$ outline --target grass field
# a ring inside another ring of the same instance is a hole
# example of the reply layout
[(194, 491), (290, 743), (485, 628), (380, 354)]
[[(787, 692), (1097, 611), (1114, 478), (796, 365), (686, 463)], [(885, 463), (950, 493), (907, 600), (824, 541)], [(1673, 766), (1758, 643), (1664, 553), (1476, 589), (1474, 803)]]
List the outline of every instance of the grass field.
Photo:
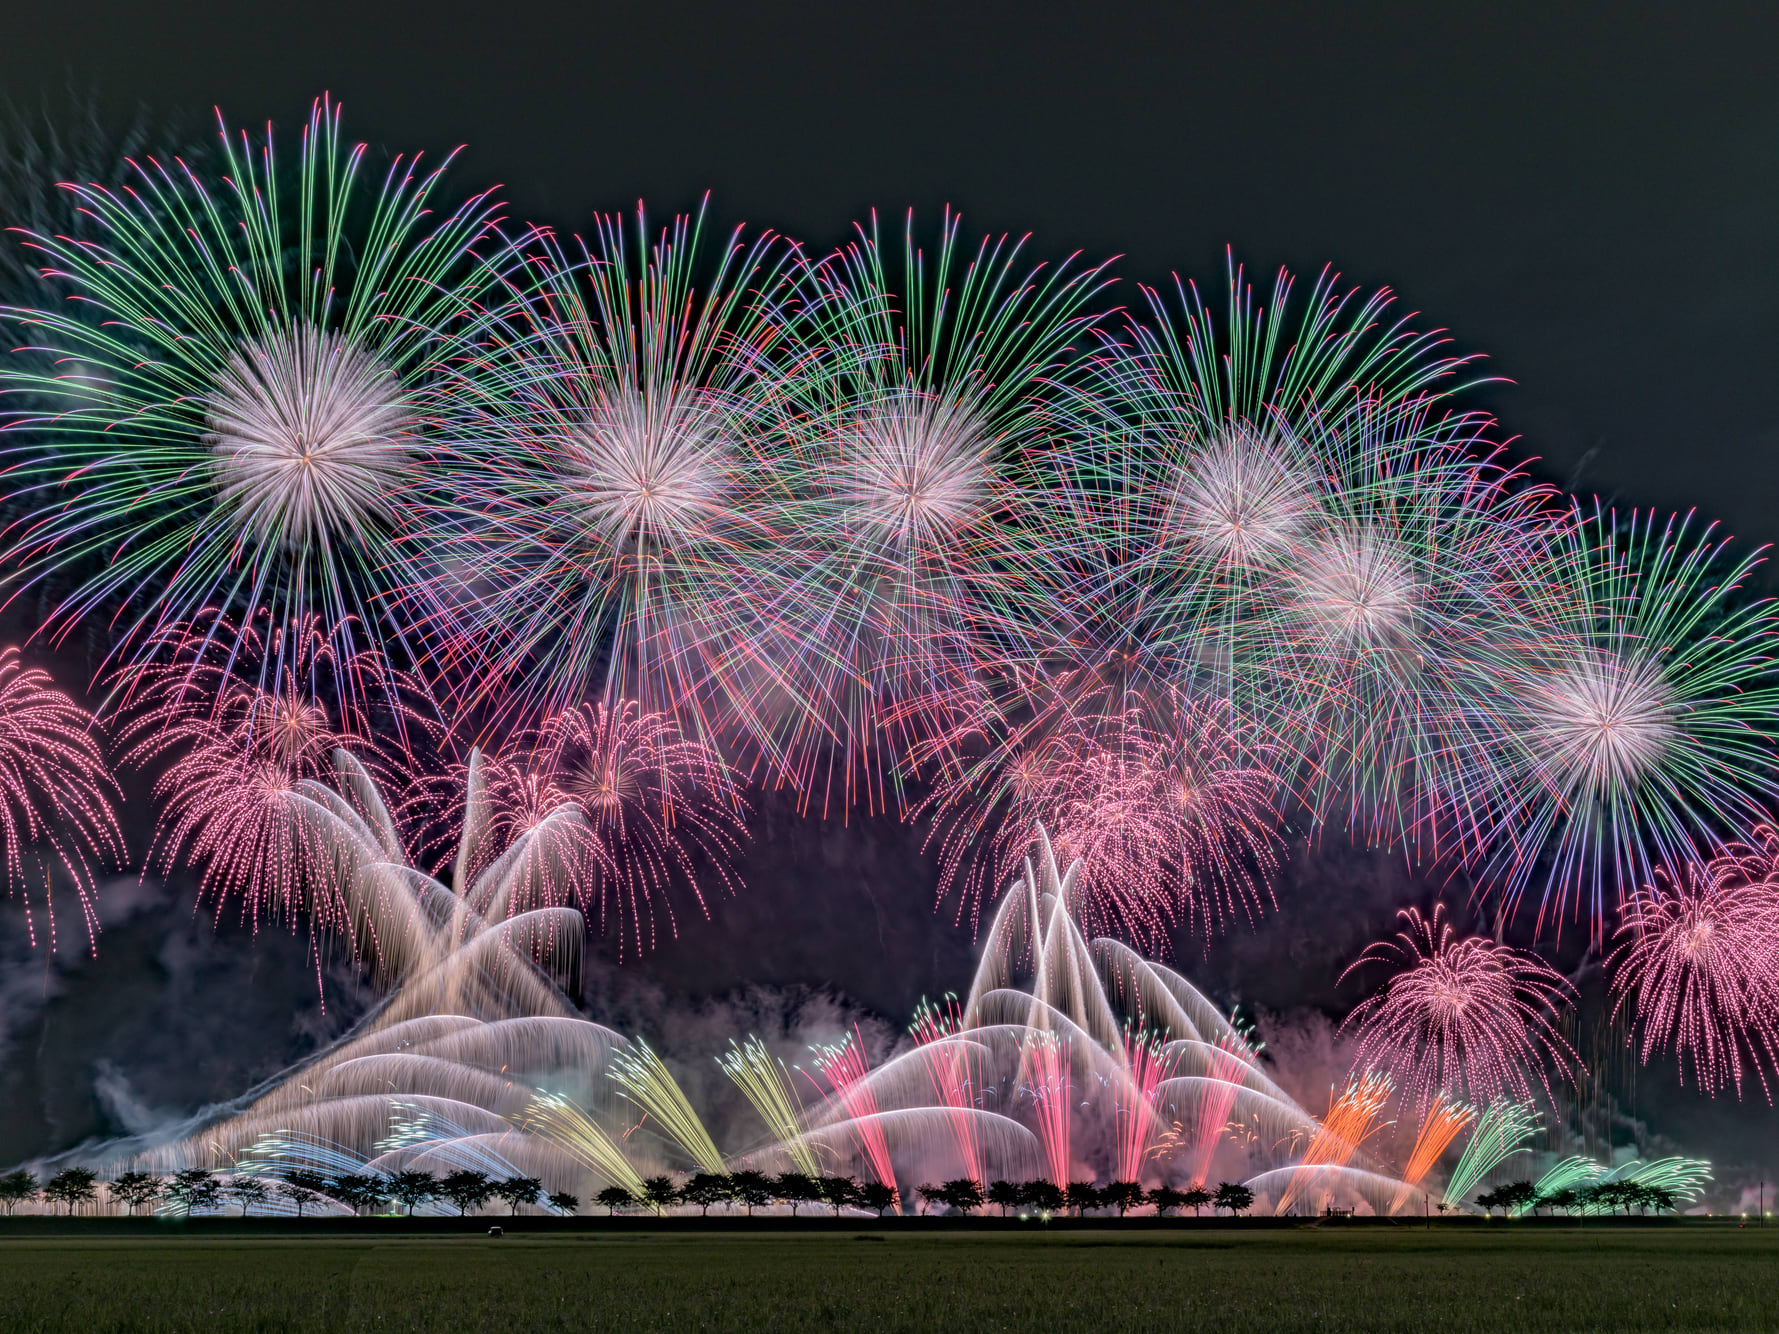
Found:
[(1345, 1331), (1750, 1330), (1779, 1328), (1779, 1230), (1500, 1228), (1457, 1231), (1370, 1230), (1070, 1232), (816, 1233), (627, 1232), (505, 1236), (8, 1236), (0, 1242), (0, 1319), (5, 1328), (93, 1334), (110, 1330), (477, 1331), (865, 1331), (1090, 1330)]

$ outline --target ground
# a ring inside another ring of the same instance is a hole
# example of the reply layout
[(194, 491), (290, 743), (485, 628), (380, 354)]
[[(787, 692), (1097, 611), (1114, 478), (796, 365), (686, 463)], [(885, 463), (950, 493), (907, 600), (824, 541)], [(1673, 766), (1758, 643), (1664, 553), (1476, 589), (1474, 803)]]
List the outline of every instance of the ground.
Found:
[(447, 1235), (372, 1231), (290, 1235), (198, 1231), (170, 1234), (150, 1221), (141, 1235), (8, 1230), (0, 1240), (0, 1328), (53, 1331), (446, 1331), (800, 1331), (1215, 1330), (1223, 1334), (1307, 1331), (1755, 1330), (1779, 1328), (1779, 1230), (1710, 1225), (1633, 1228), (1514, 1226), (1443, 1228), (1266, 1230), (1187, 1225), (1177, 1229), (973, 1231), (862, 1227), (818, 1232), (643, 1230)]

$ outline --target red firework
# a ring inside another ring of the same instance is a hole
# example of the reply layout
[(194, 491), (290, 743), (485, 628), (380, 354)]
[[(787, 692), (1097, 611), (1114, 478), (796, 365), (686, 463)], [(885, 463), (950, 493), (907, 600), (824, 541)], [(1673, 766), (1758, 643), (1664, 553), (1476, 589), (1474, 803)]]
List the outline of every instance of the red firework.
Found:
[(600, 929), (615, 921), (620, 945), (646, 951), (656, 943), (658, 911), (675, 933), (671, 891), (682, 884), (707, 913), (699, 879), (707, 875), (727, 891), (738, 887), (731, 865), (745, 836), (746, 809), (733, 770), (714, 749), (681, 733), (673, 718), (625, 702), (584, 704), (552, 715), (537, 727), (519, 732), (499, 752), (474, 752), (467, 763), (418, 784), (403, 814), (431, 825), (430, 845), (458, 849), (465, 779), (478, 789), (484, 829), (456, 871), (461, 893), (504, 857), (499, 904), (478, 905), (503, 917), (540, 907), (568, 905), (597, 916)]
[(1390, 1072), (1410, 1104), (1424, 1110), (1441, 1093), (1483, 1104), (1501, 1098), (1531, 1100), (1535, 1086), (1549, 1095), (1548, 1067), (1565, 1074), (1578, 1058), (1553, 1025), (1554, 1015), (1574, 998), (1569, 982), (1534, 954), (1479, 937), (1457, 938), (1439, 903), (1430, 918), (1411, 908), (1399, 912), (1407, 927), (1392, 939), (1373, 943), (1341, 976), (1373, 962), (1397, 969), (1385, 986), (1355, 1008), (1342, 1027), (1356, 1026), (1360, 1041), (1354, 1069), (1373, 1067)]
[[(118, 789), (103, 762), (94, 720), (41, 670), (22, 665), (15, 647), (0, 648), (0, 838), (4, 847), (9, 888), (23, 899), (29, 940), (35, 948), (37, 933), (29, 884), (41, 872), (51, 949), (56, 947), (53, 867), (59, 867), (74, 887), (92, 946), (99, 928), (94, 904), (96, 863), (120, 861), (124, 849), (113, 806)], [(50, 864), (27, 873), (25, 855), (30, 848), (47, 850)]]
[(1752, 1074), (1771, 1103), (1773, 1091), (1768, 1075), (1779, 1063), (1779, 832), (1765, 826), (1756, 831), (1760, 847), (1732, 849), (1702, 868), (1689, 863), (1679, 877), (1658, 869), (1654, 883), (1639, 888), (1626, 902), (1618, 934), (1622, 942), (1610, 958), (1616, 1011), (1634, 1010), (1641, 1033), (1641, 1058), (1671, 1050), (1676, 1053), (1683, 1079), (1691, 1072), (1699, 1087), (1711, 1094), (1730, 1086), (1740, 1097), (1745, 1077)]

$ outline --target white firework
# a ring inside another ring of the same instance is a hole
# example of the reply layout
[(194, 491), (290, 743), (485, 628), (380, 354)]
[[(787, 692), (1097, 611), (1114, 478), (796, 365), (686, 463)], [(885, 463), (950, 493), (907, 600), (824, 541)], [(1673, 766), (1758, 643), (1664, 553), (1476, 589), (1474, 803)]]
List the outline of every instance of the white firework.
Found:
[(302, 323), (248, 340), (224, 362), (206, 405), (206, 443), (221, 501), (254, 533), (298, 548), (360, 531), (373, 519), (386, 519), (410, 465), (414, 418), (390, 367), (343, 336)]
[(656, 394), (624, 386), (597, 398), (581, 426), (563, 445), (564, 465), (570, 479), (570, 503), (584, 510), (584, 528), (594, 547), (614, 554), (687, 545), (708, 532), (712, 515), (725, 507), (732, 491), (733, 453), (721, 405), (708, 394), (669, 390)]
[(1663, 763), (1676, 736), (1677, 707), (1658, 664), (1647, 655), (1625, 658), (1602, 650), (1583, 654), (1529, 689), (1537, 734), (1560, 791), (1573, 793), (1634, 789), (1642, 778)]
[(977, 417), (956, 400), (913, 394), (890, 395), (858, 417), (844, 432), (834, 485), (835, 498), (843, 508), (843, 521), (864, 531), (898, 552), (918, 551), (939, 544), (974, 525), (986, 507), (991, 489), (990, 437)]
[(1279, 441), (1263, 437), (1240, 423), (1224, 431), (1184, 461), (1176, 473), (1166, 505), (1164, 536), (1208, 556), (1219, 565), (1249, 569), (1283, 556), (1313, 524), (1319, 510), (1312, 478)]
[(1386, 535), (1366, 529), (1338, 528), (1317, 538), (1310, 546), (1297, 575), (1297, 601), (1300, 614), (1318, 640), (1338, 651), (1363, 651), (1404, 648), (1413, 644), (1423, 594), (1403, 550)]

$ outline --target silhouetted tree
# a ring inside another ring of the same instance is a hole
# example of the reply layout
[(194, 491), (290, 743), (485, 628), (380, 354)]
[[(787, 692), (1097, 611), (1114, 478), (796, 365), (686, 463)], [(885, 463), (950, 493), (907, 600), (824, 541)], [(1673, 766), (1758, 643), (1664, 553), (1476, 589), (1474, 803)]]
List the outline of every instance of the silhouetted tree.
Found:
[(805, 1174), (793, 1172), (781, 1174), (773, 1180), (773, 1193), (792, 1207), (793, 1217), (797, 1217), (797, 1209), (800, 1204), (818, 1201), (821, 1197), (819, 1184), (815, 1179)]
[(312, 1170), (294, 1169), (284, 1173), (279, 1188), (281, 1194), (292, 1201), (299, 1219), (303, 1217), (306, 1206), (325, 1193), (329, 1183), (325, 1175)]
[(1117, 1208), (1120, 1218), (1124, 1217), (1130, 1208), (1138, 1207), (1147, 1202), (1147, 1194), (1139, 1183), (1131, 1181), (1112, 1181), (1099, 1192), (1100, 1201), (1103, 1206), (1113, 1206)]
[(436, 1197), (440, 1193), (441, 1184), (434, 1174), (419, 1170), (410, 1169), (394, 1173), (389, 1179), (389, 1191), (396, 1201), (405, 1207), (407, 1215), (411, 1217), (416, 1206)]
[(745, 1207), (748, 1216), (752, 1217), (754, 1209), (769, 1204), (773, 1200), (775, 1183), (763, 1173), (753, 1170), (743, 1170), (731, 1174), (730, 1181), (734, 1199)]
[(1199, 1185), (1189, 1189), (1183, 1193), (1181, 1203), (1182, 1207), (1189, 1207), (1193, 1209), (1196, 1217), (1202, 1217), (1202, 1207), (1215, 1204), (1215, 1197), (1212, 1192)]
[(611, 1185), (601, 1189), (595, 1197), (596, 1203), (608, 1208), (608, 1216), (615, 1216), (616, 1209), (632, 1207), (637, 1201), (628, 1189), (617, 1185)]
[(60, 1203), (65, 1205), (69, 1214), (79, 1205), (87, 1204), (96, 1198), (96, 1173), (86, 1168), (67, 1168), (57, 1173), (42, 1188), (43, 1198), (52, 1203)]
[(580, 1203), (579, 1196), (566, 1192), (555, 1192), (548, 1195), (548, 1203), (561, 1212), (572, 1216), (577, 1213)]
[(476, 1170), (460, 1170), (448, 1174), (439, 1182), (438, 1194), (459, 1209), (459, 1213), (466, 1216), (486, 1203), (494, 1195), (494, 1184), (486, 1174)]
[(156, 1177), (143, 1171), (130, 1171), (121, 1174), (107, 1185), (113, 1199), (124, 1205), (134, 1215), (143, 1205), (150, 1203), (162, 1193), (162, 1182)]
[(884, 1183), (873, 1180), (861, 1184), (858, 1193), (858, 1202), (861, 1207), (868, 1209), (880, 1216), (897, 1201), (897, 1194), (894, 1188)]
[(980, 1183), (970, 1176), (948, 1180), (943, 1185), (942, 1201), (967, 1217), (974, 1210), (983, 1207), (984, 1199)]
[(1161, 1184), (1147, 1192), (1147, 1201), (1156, 1208), (1158, 1216), (1166, 1216), (1172, 1210), (1183, 1206), (1187, 1203), (1186, 1194), (1172, 1187)]
[(665, 1175), (657, 1175), (643, 1179), (644, 1200), (660, 1214), (679, 1200), (679, 1189), (671, 1178)]
[(1020, 1193), (1020, 1203), (1044, 1214), (1054, 1214), (1063, 1209), (1068, 1201), (1065, 1192), (1054, 1183), (1045, 1178), (1021, 1184)]
[(241, 1205), (242, 1217), (247, 1217), (251, 1207), (256, 1204), (263, 1204), (269, 1193), (267, 1184), (257, 1177), (247, 1176), (233, 1177), (226, 1189), (229, 1196)]
[(1074, 1210), (1078, 1216), (1091, 1209), (1099, 1207), (1101, 1203), (1101, 1193), (1093, 1181), (1071, 1181), (1065, 1189), (1065, 1199), (1068, 1207)]
[(169, 1199), (181, 1207), (183, 1214), (188, 1217), (201, 1209), (214, 1207), (220, 1198), (221, 1184), (209, 1170), (193, 1168), (178, 1172), (168, 1184), (165, 1192)]
[(1232, 1215), (1238, 1216), (1253, 1205), (1253, 1191), (1241, 1183), (1223, 1182), (1217, 1188), (1213, 1201), (1216, 1207), (1228, 1209)]
[(733, 1183), (727, 1174), (699, 1172), (692, 1175), (679, 1192), (679, 1197), (687, 1203), (700, 1207), (702, 1216), (707, 1217), (709, 1207), (732, 1197)]
[(837, 1218), (842, 1208), (853, 1204), (857, 1199), (859, 1187), (857, 1181), (848, 1177), (824, 1176), (816, 1179), (820, 1198), (833, 1208), (834, 1214)]
[(32, 1173), (23, 1169), (18, 1169), (0, 1176), (0, 1203), (4, 1204), (8, 1217), (12, 1214), (17, 1205), (35, 1199), (39, 1193), (39, 1179)]
[(535, 1203), (543, 1194), (541, 1179), (516, 1174), (494, 1183), (492, 1192), (509, 1205), (509, 1215), (516, 1215), (518, 1208), (523, 1205)]
[(995, 1180), (990, 1183), (985, 1197), (988, 1204), (1000, 1207), (1003, 1217), (1008, 1216), (1010, 1210), (1019, 1206), (1022, 1202), (1023, 1194), (1021, 1184), (1003, 1180)]

